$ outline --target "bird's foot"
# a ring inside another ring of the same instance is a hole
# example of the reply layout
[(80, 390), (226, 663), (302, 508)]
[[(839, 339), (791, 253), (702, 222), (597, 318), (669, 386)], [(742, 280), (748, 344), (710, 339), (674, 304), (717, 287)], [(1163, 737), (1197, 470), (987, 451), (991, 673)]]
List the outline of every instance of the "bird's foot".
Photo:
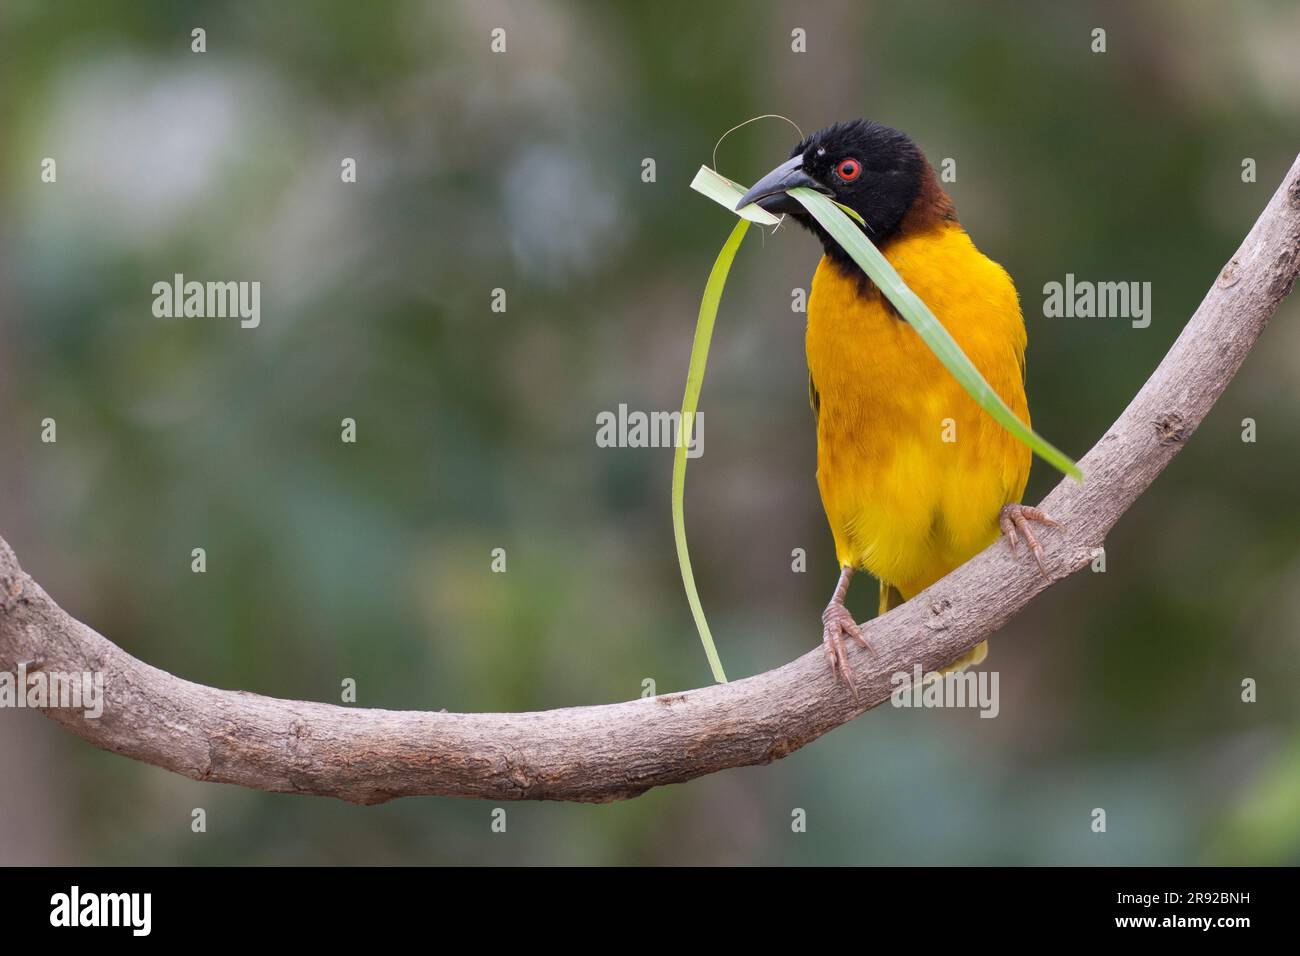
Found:
[(1029, 522), (1035, 522), (1054, 527), (1062, 527), (1059, 523), (1038, 508), (1019, 504), (1010, 504), (1003, 507), (999, 515), (999, 523), (1002, 531), (1014, 556), (1019, 557), (1019, 536), (1023, 535), (1027, 545), (1037, 564), (1041, 574), (1049, 583), (1053, 580), (1047, 570), (1044, 560), (1044, 551), (1030, 527)]
[(841, 601), (832, 600), (823, 613), (823, 643), (827, 657), (833, 672), (839, 675), (852, 689), (856, 699), (857, 693), (852, 681), (852, 669), (848, 660), (844, 639), (846, 635), (868, 651), (875, 652), (852, 615)]

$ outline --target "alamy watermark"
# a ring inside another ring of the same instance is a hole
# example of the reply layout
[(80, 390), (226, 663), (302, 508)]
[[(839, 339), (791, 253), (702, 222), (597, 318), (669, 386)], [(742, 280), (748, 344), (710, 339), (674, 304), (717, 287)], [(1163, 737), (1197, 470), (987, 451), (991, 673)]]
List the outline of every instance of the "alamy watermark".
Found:
[(136, 937), (149, 936), (151, 931), (152, 894), (147, 892), (117, 893), (104, 893), (82, 892), (79, 886), (73, 885), (68, 893), (56, 893), (51, 898), (50, 926), (58, 928), (129, 928)]
[(0, 671), (0, 708), (64, 709), (82, 710), (87, 719), (97, 719), (103, 714), (103, 672), (61, 672), (36, 669), (29, 672), (27, 662), (20, 662), (16, 672)]
[[(643, 448), (677, 447), (681, 443), (683, 435), (681, 412), (630, 410), (625, 403), (621, 403), (616, 412), (607, 410), (599, 412), (596, 417), (596, 445), (602, 448), (620, 447)], [(699, 458), (703, 451), (703, 413), (695, 412), (686, 444), (686, 458)]]
[(895, 688), (891, 694), (891, 705), (897, 708), (977, 708), (981, 718), (995, 718), (1000, 711), (999, 694), (999, 672), (980, 670), (943, 673), (935, 671), (923, 673), (919, 663), (914, 665), (911, 673), (900, 671), (891, 675), (891, 683)]
[(176, 273), (172, 282), (160, 281), (153, 284), (151, 293), (155, 296), (152, 309), (154, 317), (162, 318), (198, 317), (203, 318), (239, 318), (241, 328), (256, 328), (260, 323), (260, 281), (186, 281), (183, 274)]
[(1129, 318), (1133, 328), (1147, 328), (1151, 322), (1151, 282), (1137, 282), (1076, 280), (1074, 273), (1067, 273), (1064, 282), (1051, 281), (1043, 285), (1044, 300), (1043, 313), (1044, 317), (1091, 318)]

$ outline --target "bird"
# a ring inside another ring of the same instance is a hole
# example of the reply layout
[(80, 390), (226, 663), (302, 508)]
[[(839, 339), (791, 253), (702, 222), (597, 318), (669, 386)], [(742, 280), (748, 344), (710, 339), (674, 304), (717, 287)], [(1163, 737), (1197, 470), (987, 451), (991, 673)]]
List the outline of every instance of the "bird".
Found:
[[(802, 139), (783, 162), (740, 197), (737, 211), (752, 203), (769, 212), (787, 215), (822, 241), (824, 253), (815, 270), (807, 302), (806, 354), (809, 376), (808, 392), (817, 431), (817, 481), (841, 573), (822, 618), (822, 642), (831, 670), (855, 688), (845, 639), (873, 650), (844, 602), (854, 573), (863, 569), (878, 579), (880, 615), (916, 595), (1004, 535), (1016, 558), (1022, 536), (1041, 573), (1050, 580), (1034, 524), (1060, 527), (1046, 512), (1021, 503), (1030, 470), (1031, 452), (978, 406), (850, 256), (788, 191), (800, 186), (819, 191), (861, 216), (860, 228), (928, 307), (1015, 415), (1029, 425), (1025, 355), (1027, 335), (1015, 285), (1006, 270), (975, 247), (933, 167), (911, 136), (875, 121), (859, 119), (831, 125)], [(942, 669), (944, 673), (983, 663), (988, 645), (982, 642)]]

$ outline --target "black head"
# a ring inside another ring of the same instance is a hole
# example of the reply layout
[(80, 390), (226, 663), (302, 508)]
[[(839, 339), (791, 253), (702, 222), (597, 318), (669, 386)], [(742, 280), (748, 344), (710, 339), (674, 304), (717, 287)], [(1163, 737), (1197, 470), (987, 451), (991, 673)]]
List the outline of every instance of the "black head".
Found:
[(790, 214), (798, 222), (818, 235), (831, 257), (852, 264), (845, 253), (786, 191), (798, 185), (818, 190), (858, 213), (864, 221), (866, 233), (878, 247), (894, 236), (927, 184), (932, 184), (934, 191), (952, 211), (921, 151), (904, 132), (864, 119), (835, 124), (811, 135), (795, 146), (789, 160), (761, 179), (739, 202), (738, 209), (752, 202), (771, 212)]

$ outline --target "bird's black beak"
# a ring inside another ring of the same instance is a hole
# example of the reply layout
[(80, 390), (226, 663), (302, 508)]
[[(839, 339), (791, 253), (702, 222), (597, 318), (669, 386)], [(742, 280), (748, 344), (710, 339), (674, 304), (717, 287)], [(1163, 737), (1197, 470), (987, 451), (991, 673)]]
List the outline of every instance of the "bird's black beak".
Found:
[(767, 174), (744, 195), (735, 207), (737, 211), (752, 203), (769, 212), (776, 213), (800, 213), (805, 211), (803, 206), (796, 200), (788, 195), (788, 190), (802, 186), (824, 193), (830, 191), (802, 170), (802, 156), (796, 156)]

